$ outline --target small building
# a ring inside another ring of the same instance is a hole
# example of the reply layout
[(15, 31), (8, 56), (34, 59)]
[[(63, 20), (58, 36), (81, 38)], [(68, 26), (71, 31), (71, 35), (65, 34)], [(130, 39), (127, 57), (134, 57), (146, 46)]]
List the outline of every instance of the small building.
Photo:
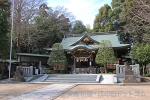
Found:
[[(19, 62), (21, 66), (26, 67), (32, 66), (31, 69), (33, 67), (34, 68), (33, 71), (34, 71), (33, 74), (40, 74), (41, 72), (41, 74), (44, 73), (45, 73), (45, 69), (48, 67), (47, 62), (47, 61), (49, 57), (49, 55), (43, 54), (38, 54), (24, 53), (16, 53), (18, 59), (18, 63)], [(35, 69), (38, 69), (38, 73), (35, 73)], [(42, 69), (44, 70), (41, 70)]]

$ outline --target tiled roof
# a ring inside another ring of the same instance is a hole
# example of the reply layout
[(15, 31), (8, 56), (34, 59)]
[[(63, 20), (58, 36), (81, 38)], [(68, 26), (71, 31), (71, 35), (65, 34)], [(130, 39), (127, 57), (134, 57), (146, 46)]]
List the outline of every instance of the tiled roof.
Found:
[(32, 56), (45, 57), (49, 57), (49, 55), (43, 54), (38, 54), (26, 53), (16, 53), (16, 55), (23, 56)]
[(82, 46), (78, 44), (76, 46), (72, 46), (72, 44), (76, 43), (78, 41), (82, 40), (84, 36), (87, 36), (91, 39), (95, 41), (100, 42), (103, 40), (110, 40), (112, 44), (112, 47), (115, 48), (121, 48), (126, 46), (130, 46), (130, 44), (120, 44), (120, 42), (117, 34), (108, 34), (104, 33), (106, 34), (102, 33), (104, 34), (100, 33), (101, 34), (95, 33), (97, 34), (90, 34), (86, 35), (88, 34), (85, 34), (81, 35), (83, 34), (79, 35), (74, 35), (70, 36), (72, 35), (67, 36), (62, 40), (61, 44), (62, 44), (64, 49), (67, 50), (71, 50), (76, 48), (80, 46), (80, 47), (84, 47), (90, 50), (91, 49), (98, 49), (98, 44), (83, 45), (82, 43)]

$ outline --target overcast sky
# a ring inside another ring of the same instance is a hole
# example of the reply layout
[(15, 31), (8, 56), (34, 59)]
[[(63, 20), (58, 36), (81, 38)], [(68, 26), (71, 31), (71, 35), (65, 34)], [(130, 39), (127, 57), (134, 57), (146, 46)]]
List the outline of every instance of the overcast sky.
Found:
[(71, 13), (75, 16), (76, 20), (81, 20), (84, 24), (85, 25), (90, 24), (91, 28), (93, 27), (93, 23), (95, 18), (95, 15), (99, 13), (98, 12), (99, 8), (103, 6), (104, 4), (108, 4), (110, 5), (112, 0), (47, 0), (48, 4), (48, 6), (52, 7), (61, 6), (62, 6), (68, 9), (68, 12), (73, 12)]

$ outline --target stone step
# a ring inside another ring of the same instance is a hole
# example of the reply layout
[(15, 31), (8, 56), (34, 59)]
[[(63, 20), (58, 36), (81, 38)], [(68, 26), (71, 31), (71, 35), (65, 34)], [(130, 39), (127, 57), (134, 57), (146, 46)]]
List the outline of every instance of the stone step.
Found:
[(82, 74), (84, 75), (80, 74), (79, 76), (79, 74), (75, 75), (69, 75), (71, 74), (67, 75), (62, 75), (64, 74), (60, 75), (48, 75), (51, 77), (80, 77), (78, 76), (83, 77), (90, 77), (88, 76), (93, 77), (98, 76), (96, 75), (88, 75)]
[(62, 78), (49, 78), (45, 80), (75, 80), (79, 81), (77, 80), (88, 81), (96, 81), (96, 78), (92, 79), (79, 79), (73, 78), (75, 79), (64, 78), (60, 79)]
[(82, 76), (76, 77), (72, 76), (74, 77), (67, 77), (69, 76), (64, 77), (66, 76), (60, 77), (61, 76), (57, 77), (50, 77), (52, 76), (48, 77), (49, 78), (94, 78), (98, 76), (90, 77), (91, 76), (87, 77), (89, 76), (82, 77), (84, 76), (80, 77)]
[(55, 80), (53, 79), (62, 80), (96, 80), (97, 77), (48, 77), (47, 80)]
[(96, 78), (98, 76), (90, 77), (91, 76), (87, 77), (88, 76), (82, 77), (84, 76), (80, 77), (82, 76), (76, 77), (78, 76), (74, 77), (75, 76), (71, 77), (65, 76), (67, 77), (64, 76), (62, 77), (47, 77), (50, 78)]
[(47, 82), (68, 82), (71, 83), (69, 82), (74, 83), (98, 83), (96, 82), (97, 74), (50, 74), (49, 77), (44, 81)]
[(99, 83), (95, 81), (82, 81), (70, 80), (46, 80), (43, 82), (56, 82), (56, 83), (58, 82), (61, 83), (59, 82), (64, 83)]

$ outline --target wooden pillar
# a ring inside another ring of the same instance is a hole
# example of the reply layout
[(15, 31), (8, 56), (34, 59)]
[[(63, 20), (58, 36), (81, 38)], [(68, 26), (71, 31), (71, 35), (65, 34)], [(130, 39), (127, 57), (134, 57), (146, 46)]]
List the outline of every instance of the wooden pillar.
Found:
[(90, 60), (89, 63), (90, 69), (90, 73), (92, 73), (91, 67), (92, 67), (91, 57), (88, 59)]
[(116, 59), (118, 57), (117, 50), (116, 51)]
[(74, 72), (72, 73), (76, 73), (76, 58), (74, 58)]

